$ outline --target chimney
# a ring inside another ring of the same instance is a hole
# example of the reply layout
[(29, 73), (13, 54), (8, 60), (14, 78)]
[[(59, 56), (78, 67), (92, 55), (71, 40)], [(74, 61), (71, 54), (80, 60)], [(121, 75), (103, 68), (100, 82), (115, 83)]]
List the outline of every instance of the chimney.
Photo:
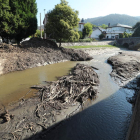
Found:
[(108, 27), (110, 27), (110, 23), (108, 23)]

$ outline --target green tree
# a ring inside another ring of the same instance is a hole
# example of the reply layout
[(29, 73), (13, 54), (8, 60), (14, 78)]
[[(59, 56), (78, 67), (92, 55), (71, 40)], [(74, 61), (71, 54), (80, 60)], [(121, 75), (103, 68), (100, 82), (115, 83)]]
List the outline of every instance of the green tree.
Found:
[(104, 37), (105, 39), (105, 33), (104, 35), (103, 33), (99, 35), (99, 39), (102, 40)]
[(79, 39), (80, 35), (79, 37), (78, 31), (76, 31), (76, 29), (80, 20), (79, 21), (78, 15), (78, 11), (77, 11), (73, 9), (69, 6), (67, 1), (63, 0), (61, 0), (61, 3), (56, 5), (54, 9), (48, 13), (48, 21), (45, 27), (45, 31), (48, 37), (50, 37), (54, 39), (56, 39), (56, 41), (60, 42), (59, 48), (61, 45), (62, 40), (74, 41)]
[(37, 12), (37, 6), (35, 0), (0, 0), (0, 19), (2, 24), (0, 26), (0, 36), (2, 36), (2, 38), (6, 38), (10, 39), (14, 38), (16, 39), (18, 43), (24, 38), (28, 37), (28, 36), (33, 34), (36, 32), (37, 26), (37, 20), (36, 16)]
[(78, 32), (80, 36), (80, 39), (84, 38), (83, 37), (83, 32), (79, 31)]
[(8, 41), (8, 39), (12, 39), (15, 33), (16, 33), (15, 30), (16, 30), (18, 25), (17, 18), (11, 11), (10, 2), (9, 0), (0, 0), (0, 22), (1, 20), (0, 27), (0, 36), (2, 37), (3, 41), (5, 37)]
[(123, 38), (123, 33), (119, 33), (119, 38)]
[(84, 25), (83, 34), (83, 38), (87, 37), (92, 34), (92, 30), (93, 32), (92, 28), (92, 24), (91, 23), (87, 23), (85, 24)]
[(132, 35), (134, 37), (140, 37), (140, 22), (137, 22), (134, 26), (133, 28), (134, 32)]
[(103, 24), (100, 26), (99, 27), (106, 29), (108, 26), (109, 25)]
[[(39, 37), (40, 39), (41, 35), (41, 34), (40, 30), (36, 30), (36, 34), (35, 32), (34, 37)], [(42, 31), (42, 36), (44, 36), (44, 31)]]

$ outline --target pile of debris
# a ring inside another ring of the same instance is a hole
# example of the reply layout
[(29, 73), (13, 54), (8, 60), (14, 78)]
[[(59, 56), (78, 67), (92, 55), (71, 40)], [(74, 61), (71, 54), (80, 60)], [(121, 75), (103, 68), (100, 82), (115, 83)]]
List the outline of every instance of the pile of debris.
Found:
[[(20, 107), (17, 107), (15, 112), (9, 111), (9, 114), (13, 114), (14, 118), (7, 121), (10, 121), (7, 123), (0, 124), (1, 125), (0, 130), (1, 130), (0, 135), (4, 139), (11, 139), (18, 136), (19, 139), (24, 139), (33, 135), (38, 134), (39, 134), (39, 132), (43, 130), (47, 130), (48, 132), (48, 128), (53, 125), (60, 121), (58, 118), (65, 119), (70, 116), (75, 114), (79, 109), (81, 106), (81, 104), (85, 102), (88, 98), (93, 99), (95, 99), (98, 91), (99, 80), (98, 76), (92, 67), (85, 65), (81, 64), (77, 64), (71, 71), (69, 75), (68, 76), (64, 76), (57, 80), (58, 81), (48, 82), (47, 81), (46, 86), (42, 86), (37, 94), (38, 96), (35, 98), (31, 98), (21, 102), (19, 106)], [(67, 108), (75, 106), (72, 110), (66, 113), (64, 112)], [(9, 128), (3, 131), (2, 127), (7, 128)], [(16, 111), (18, 115), (15, 114)], [(35, 85), (34, 88), (36, 87)]]
[(28, 68), (35, 67), (39, 65), (44, 65), (56, 63), (66, 61), (85, 61), (93, 59), (92, 57), (91, 57), (86, 53), (80, 50), (68, 49), (60, 47), (58, 47), (56, 43), (52, 41), (48, 40), (44, 40), (40, 38), (31, 38), (30, 40), (26, 41), (21, 44), (21, 47), (16, 47), (4, 49), (4, 52), (0, 53), (0, 58), (6, 60), (3, 67), (4, 67), (3, 72), (4, 73), (8, 73), (14, 71), (24, 70)]
[(136, 74), (140, 72), (140, 59), (139, 52), (119, 52), (121, 53), (115, 56), (110, 57), (107, 61), (113, 66), (113, 70), (111, 74), (112, 78), (113, 77), (119, 78), (121, 81), (125, 81), (130, 79), (131, 78), (135, 77)]

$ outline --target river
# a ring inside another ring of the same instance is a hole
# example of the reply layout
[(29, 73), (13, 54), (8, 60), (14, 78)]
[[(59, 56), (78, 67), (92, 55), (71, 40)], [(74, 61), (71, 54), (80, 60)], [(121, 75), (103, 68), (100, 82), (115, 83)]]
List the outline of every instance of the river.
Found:
[[(109, 52), (105, 54), (99, 55), (94, 55), (94, 59), (88, 62), (79, 62), (89, 65), (93, 66), (98, 68), (100, 70), (96, 70), (99, 76), (100, 82), (99, 91), (97, 99), (93, 101), (87, 101), (84, 106), (85, 109), (82, 111), (63, 122), (60, 126), (46, 134), (46, 139), (57, 140), (115, 140), (124, 140), (129, 124), (132, 112), (132, 104), (128, 103), (126, 98), (133, 96), (133, 91), (121, 88), (116, 84), (114, 82), (110, 76), (110, 72), (112, 71), (112, 67), (107, 63), (107, 58), (113, 55), (118, 52), (117, 50), (115, 53)], [(0, 94), (0, 99), (3, 103), (7, 102), (7, 98), (12, 101), (16, 101), (15, 100), (20, 97), (17, 96), (23, 97), (31, 85), (38, 84), (43, 84), (43, 81), (49, 81), (56, 80), (56, 78), (67, 74), (68, 72), (77, 62), (64, 62), (62, 63), (56, 64), (30, 69), (20, 72), (16, 72), (1, 76), (0, 79), (0, 92), (2, 88), (2, 92)], [(14, 92), (8, 92), (12, 90)], [(33, 96), (33, 92), (32, 94), (29, 96)], [(25, 91), (22, 89), (27, 89), (25, 90)]]

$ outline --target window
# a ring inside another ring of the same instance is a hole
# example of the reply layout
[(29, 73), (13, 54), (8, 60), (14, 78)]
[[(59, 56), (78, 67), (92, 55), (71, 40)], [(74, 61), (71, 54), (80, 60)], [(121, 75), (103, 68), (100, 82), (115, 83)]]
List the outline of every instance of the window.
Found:
[(79, 28), (81, 28), (81, 25), (79, 23)]

